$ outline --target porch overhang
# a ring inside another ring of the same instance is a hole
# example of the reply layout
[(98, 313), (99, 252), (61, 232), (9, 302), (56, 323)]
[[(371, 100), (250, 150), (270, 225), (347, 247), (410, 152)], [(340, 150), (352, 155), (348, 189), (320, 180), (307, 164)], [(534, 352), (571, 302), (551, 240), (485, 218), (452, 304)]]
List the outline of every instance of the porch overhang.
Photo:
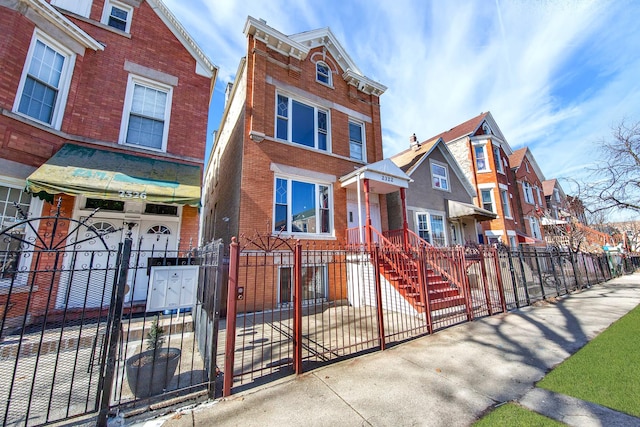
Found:
[(568, 222), (566, 221), (550, 218), (543, 217), (540, 221), (541, 225), (546, 226), (561, 225), (568, 224)]
[(358, 186), (358, 181), (369, 180), (370, 192), (380, 194), (387, 194), (397, 191), (401, 188), (407, 188), (412, 179), (389, 159), (385, 159), (380, 161), (361, 167), (348, 174), (341, 177), (340, 180), (342, 188), (349, 189), (356, 189)]
[(535, 244), (538, 240), (527, 235), (523, 233), (519, 232), (516, 231), (516, 235), (517, 237), (518, 243), (527, 244)]
[(58, 152), (29, 176), (26, 181), (26, 190), (45, 200), (52, 201), (53, 195), (62, 193), (74, 196), (85, 196), (91, 198), (118, 200), (140, 200), (148, 202), (200, 206), (201, 175), (200, 168), (197, 166), (109, 151), (71, 144), (65, 144)]
[(448, 200), (449, 218), (457, 218), (461, 219), (466, 218), (473, 218), (478, 221), (484, 221), (496, 219), (497, 215), (492, 212), (471, 204), (452, 200)]

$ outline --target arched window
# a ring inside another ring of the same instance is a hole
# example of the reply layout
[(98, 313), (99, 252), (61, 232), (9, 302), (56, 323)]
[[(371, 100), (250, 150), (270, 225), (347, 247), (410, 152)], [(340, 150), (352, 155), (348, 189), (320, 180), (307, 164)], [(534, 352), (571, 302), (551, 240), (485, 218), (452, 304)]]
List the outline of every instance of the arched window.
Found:
[(319, 61), (316, 64), (316, 81), (320, 82), (330, 86), (332, 85), (331, 78), (331, 73), (330, 69), (326, 63)]
[(171, 234), (171, 230), (167, 227), (163, 225), (158, 225), (151, 227), (147, 230), (147, 234)]

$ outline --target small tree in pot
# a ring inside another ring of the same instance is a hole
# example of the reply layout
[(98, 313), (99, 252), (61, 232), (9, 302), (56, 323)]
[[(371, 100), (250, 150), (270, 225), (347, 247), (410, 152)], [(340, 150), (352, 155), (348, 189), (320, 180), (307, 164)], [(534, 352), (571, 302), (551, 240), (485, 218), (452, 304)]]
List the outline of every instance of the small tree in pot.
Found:
[(181, 353), (180, 349), (174, 348), (164, 348), (163, 344), (165, 340), (163, 327), (159, 325), (159, 321), (158, 316), (155, 317), (147, 334), (147, 350), (134, 355), (127, 360), (126, 365), (127, 378), (130, 388), (135, 396), (141, 398), (152, 396), (162, 393), (167, 387), (174, 375), (179, 362)]

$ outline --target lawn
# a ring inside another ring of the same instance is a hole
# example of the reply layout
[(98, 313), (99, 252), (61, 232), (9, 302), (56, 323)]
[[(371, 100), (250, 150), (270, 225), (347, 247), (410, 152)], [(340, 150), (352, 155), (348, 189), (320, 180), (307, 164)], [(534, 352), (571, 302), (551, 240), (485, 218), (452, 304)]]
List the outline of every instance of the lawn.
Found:
[(577, 352), (558, 366), (536, 385), (539, 387), (602, 405), (640, 418), (640, 305), (616, 322)]
[(472, 425), (475, 427), (498, 427), (502, 426), (507, 427), (551, 427), (564, 426), (564, 424), (546, 417), (542, 415), (524, 408), (514, 403), (508, 403), (500, 406)]

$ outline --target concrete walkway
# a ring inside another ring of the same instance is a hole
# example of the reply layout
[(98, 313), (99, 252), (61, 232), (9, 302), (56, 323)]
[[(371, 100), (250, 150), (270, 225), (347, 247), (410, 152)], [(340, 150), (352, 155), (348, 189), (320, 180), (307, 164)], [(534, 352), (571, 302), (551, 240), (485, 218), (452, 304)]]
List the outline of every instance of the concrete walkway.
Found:
[(640, 303), (640, 273), (622, 277), (563, 298), (556, 302), (546, 303), (456, 326), (384, 351), (357, 357), (223, 399), (173, 413), (145, 424), (172, 427), (217, 425), (222, 426), (467, 426), (497, 405), (510, 401), (518, 401), (524, 406), (573, 426), (640, 426), (640, 419), (570, 397), (535, 388), (535, 384), (552, 368), (578, 350), (591, 339)]

